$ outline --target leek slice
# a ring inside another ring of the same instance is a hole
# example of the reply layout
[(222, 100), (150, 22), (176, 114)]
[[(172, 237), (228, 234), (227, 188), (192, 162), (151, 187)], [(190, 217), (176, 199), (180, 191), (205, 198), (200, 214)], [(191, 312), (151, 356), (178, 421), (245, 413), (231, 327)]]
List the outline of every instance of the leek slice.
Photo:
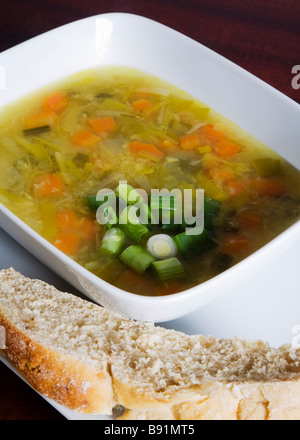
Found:
[(208, 232), (205, 228), (202, 233), (192, 235), (185, 232), (179, 234), (174, 237), (174, 240), (176, 244), (178, 249), (182, 254), (186, 258), (190, 258), (215, 248), (218, 244), (216, 241)]
[(126, 241), (126, 237), (125, 235), (121, 229), (117, 227), (112, 227), (112, 228), (108, 230), (105, 234), (103, 238), (101, 249), (101, 251), (107, 254), (111, 255), (115, 255), (119, 254), (124, 246)]
[(140, 223), (137, 216), (137, 210), (133, 205), (124, 209), (121, 213), (119, 217), (119, 226), (125, 234), (135, 242), (139, 243), (143, 237), (147, 236), (150, 232), (146, 225)]
[(121, 261), (125, 264), (132, 268), (139, 273), (144, 273), (150, 266), (155, 260), (155, 258), (144, 250), (141, 246), (137, 245), (132, 245), (125, 249), (120, 256)]
[(185, 277), (185, 271), (183, 266), (181, 262), (175, 257), (167, 259), (156, 261), (152, 263), (151, 268), (153, 268), (157, 276), (160, 281), (164, 282), (168, 281), (172, 279), (180, 279)]

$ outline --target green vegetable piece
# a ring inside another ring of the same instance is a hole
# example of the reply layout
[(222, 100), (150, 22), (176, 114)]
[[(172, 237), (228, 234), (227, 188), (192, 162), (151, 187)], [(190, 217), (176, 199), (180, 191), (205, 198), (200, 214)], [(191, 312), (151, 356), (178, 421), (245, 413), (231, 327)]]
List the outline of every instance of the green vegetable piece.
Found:
[(114, 210), (111, 206), (109, 206), (104, 208), (102, 213), (104, 220), (103, 224), (104, 223), (107, 229), (109, 229), (115, 225), (119, 224), (118, 223), (118, 219), (117, 215)]
[(124, 246), (126, 241), (126, 237), (122, 230), (117, 227), (113, 227), (107, 231), (104, 236), (102, 242), (101, 251), (106, 254), (113, 255), (118, 255), (121, 251)]
[(259, 176), (266, 177), (276, 175), (280, 170), (280, 160), (278, 159), (266, 158), (261, 158), (259, 159), (254, 159), (251, 163), (252, 166)]
[(178, 249), (182, 254), (186, 258), (190, 258), (197, 255), (215, 248), (218, 244), (209, 232), (205, 228), (201, 234), (201, 229), (199, 229), (199, 234), (192, 235), (185, 232), (179, 234), (174, 237), (174, 240), (176, 244)]
[(131, 245), (123, 251), (120, 257), (121, 261), (125, 264), (133, 269), (139, 273), (144, 273), (150, 266), (155, 260), (155, 258), (145, 251), (141, 246), (137, 245)]
[(48, 125), (43, 126), (29, 129), (25, 129), (23, 130), (23, 134), (27, 136), (34, 136), (38, 134), (42, 134), (51, 131), (51, 127)]
[(157, 261), (153, 262), (151, 266), (154, 270), (157, 276), (160, 281), (165, 282), (172, 279), (180, 279), (185, 277), (185, 271), (183, 266), (181, 262), (176, 257), (172, 257), (172, 258)]
[(97, 211), (97, 210), (102, 204), (106, 202), (112, 197), (112, 193), (110, 192), (109, 194), (109, 192), (106, 194), (102, 194), (102, 196), (103, 200), (98, 200), (97, 201), (98, 197), (97, 195), (93, 195), (87, 196), (88, 203), (91, 210), (93, 211)]
[(121, 213), (119, 219), (119, 226), (125, 234), (135, 242), (139, 243), (143, 237), (149, 234), (149, 230), (146, 225), (139, 223), (138, 219), (136, 216), (137, 209), (133, 206), (124, 209)]

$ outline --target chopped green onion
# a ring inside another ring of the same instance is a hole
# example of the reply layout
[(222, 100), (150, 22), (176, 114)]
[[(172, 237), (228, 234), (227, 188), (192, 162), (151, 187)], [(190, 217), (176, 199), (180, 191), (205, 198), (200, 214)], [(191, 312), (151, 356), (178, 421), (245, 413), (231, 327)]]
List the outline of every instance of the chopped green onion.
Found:
[[(120, 183), (118, 187), (116, 188), (115, 192), (120, 201), (125, 207), (133, 205), (136, 205), (140, 212), (140, 219), (143, 219), (139, 223), (146, 224), (150, 224), (149, 220), (152, 220), (152, 216), (150, 208), (147, 203), (143, 198), (139, 191), (138, 191), (128, 184), (126, 183)], [(153, 223), (155, 223), (154, 220), (153, 218)]]
[(141, 224), (138, 219), (136, 215), (137, 209), (133, 206), (124, 209), (121, 213), (119, 217), (119, 226), (126, 235), (133, 240), (138, 243), (140, 242), (143, 237), (149, 234), (149, 230), (146, 225)]
[[(126, 183), (120, 183), (118, 187), (114, 190), (116, 194), (124, 204), (125, 206), (130, 205), (136, 204), (137, 203), (141, 200), (141, 196), (138, 191), (137, 191), (130, 185)], [(129, 198), (129, 194), (130, 196), (130, 201)]]
[[(107, 229), (109, 229), (113, 226), (118, 224), (118, 218), (114, 210), (111, 206), (106, 206), (101, 212), (101, 219), (100, 224), (104, 224), (105, 225)], [(99, 213), (97, 213), (97, 219), (99, 223), (99, 217)]]
[(205, 228), (202, 233), (199, 227), (199, 234), (192, 234), (185, 232), (179, 234), (174, 237), (174, 240), (176, 244), (178, 249), (186, 259), (202, 253), (210, 250), (217, 246), (217, 242)]
[(170, 194), (151, 194), (149, 197), (151, 210), (160, 210), (166, 209), (171, 211), (175, 211), (178, 209), (179, 205), (178, 199), (177, 199), (176, 195), (172, 194), (168, 193)]
[(121, 229), (117, 227), (113, 227), (107, 231), (104, 236), (102, 242), (101, 251), (107, 254), (112, 255), (116, 255), (120, 253), (126, 241), (126, 237), (125, 235)]
[(34, 135), (45, 133), (51, 131), (51, 127), (48, 125), (44, 125), (46, 126), (35, 127), (37, 128), (25, 129), (23, 130), (23, 134), (29, 136), (36, 136)]
[(112, 192), (109, 192), (105, 193), (101, 193), (101, 201), (98, 195), (91, 195), (87, 197), (88, 202), (89, 206), (92, 211), (97, 211), (97, 210), (102, 204), (108, 202), (112, 197), (113, 199), (114, 195)]
[(154, 224), (163, 224), (167, 225), (174, 222), (175, 212), (181, 207), (175, 194), (167, 194), (150, 194), (150, 209), (152, 214), (156, 220)]
[(141, 246), (137, 245), (132, 245), (125, 249), (120, 256), (121, 261), (125, 264), (132, 268), (139, 273), (144, 273), (150, 266), (155, 260), (153, 256), (146, 252)]
[(177, 253), (177, 248), (175, 243), (173, 239), (169, 236), (165, 234), (158, 234), (153, 236), (148, 240), (147, 245), (147, 251), (157, 259), (165, 259), (175, 257)]
[(156, 274), (160, 281), (164, 282), (173, 279), (183, 278), (185, 275), (185, 271), (183, 266), (179, 260), (175, 257), (167, 259), (156, 261), (152, 263), (151, 267), (153, 268), (156, 273)]

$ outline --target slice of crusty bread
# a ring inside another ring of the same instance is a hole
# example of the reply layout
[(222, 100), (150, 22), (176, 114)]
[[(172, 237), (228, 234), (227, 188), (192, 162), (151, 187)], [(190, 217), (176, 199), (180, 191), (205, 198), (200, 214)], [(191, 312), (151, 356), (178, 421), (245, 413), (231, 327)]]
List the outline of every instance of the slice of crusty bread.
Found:
[(114, 406), (121, 405), (127, 409), (121, 419), (165, 419), (184, 420), (207, 419), (300, 419), (300, 351), (287, 346), (279, 349), (272, 348), (260, 341), (244, 341), (238, 338), (229, 339), (218, 339), (196, 335), (188, 336), (176, 331), (163, 329), (151, 323), (137, 322), (120, 316), (73, 295), (61, 292), (41, 281), (27, 279), (13, 269), (0, 271), (0, 324), (6, 328), (6, 355), (31, 385), (41, 393), (73, 409), (88, 413), (111, 414)]

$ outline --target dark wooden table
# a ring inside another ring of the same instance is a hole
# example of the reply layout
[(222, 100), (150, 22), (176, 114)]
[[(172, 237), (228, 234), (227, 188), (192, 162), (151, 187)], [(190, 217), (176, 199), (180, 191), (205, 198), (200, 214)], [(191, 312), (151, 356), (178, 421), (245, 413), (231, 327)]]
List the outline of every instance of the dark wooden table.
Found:
[[(127, 0), (112, 0), (108, 1), (98, 0), (86, 0), (79, 2), (72, 0), (10, 0), (1, 8), (0, 21), (0, 52), (39, 34), (75, 20), (97, 14), (109, 12), (128, 12), (148, 17), (173, 28), (185, 34), (221, 54), (270, 84), (300, 104), (300, 89), (292, 87), (292, 68), (300, 64), (300, 0)], [(64, 418), (18, 378), (6, 367), (0, 363), (0, 420), (58, 420)], [(295, 81), (300, 85), (300, 79)]]

